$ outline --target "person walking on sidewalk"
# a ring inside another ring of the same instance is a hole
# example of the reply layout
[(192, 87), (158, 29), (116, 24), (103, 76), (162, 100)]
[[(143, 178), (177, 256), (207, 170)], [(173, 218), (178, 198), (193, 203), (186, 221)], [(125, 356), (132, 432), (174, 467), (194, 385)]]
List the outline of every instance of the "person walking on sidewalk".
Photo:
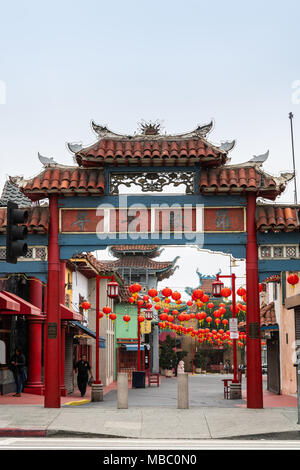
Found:
[(88, 382), (89, 378), (89, 374), (91, 377), (91, 369), (90, 365), (87, 360), (87, 357), (84, 355), (82, 355), (80, 360), (75, 364), (75, 371), (78, 375), (77, 376), (77, 382), (82, 398), (85, 395)]
[(16, 385), (16, 394), (13, 396), (20, 397), (23, 390), (25, 380), (26, 380), (25, 358), (24, 353), (23, 355), (21, 351), (19, 348), (15, 348), (15, 353), (12, 357), (10, 362)]

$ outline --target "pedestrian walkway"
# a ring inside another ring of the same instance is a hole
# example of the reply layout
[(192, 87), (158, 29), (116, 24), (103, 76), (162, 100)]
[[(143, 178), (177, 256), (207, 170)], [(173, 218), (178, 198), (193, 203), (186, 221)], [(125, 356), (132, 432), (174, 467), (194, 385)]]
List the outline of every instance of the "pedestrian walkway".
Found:
[[(217, 374), (189, 376), (190, 409), (177, 410), (177, 378), (162, 378), (160, 387), (153, 386), (142, 389), (129, 389), (128, 399), (129, 403), (128, 409), (117, 410), (117, 394), (115, 382), (108, 387), (104, 387), (104, 402), (90, 402), (90, 387), (84, 400), (77, 391), (70, 396), (61, 398), (61, 407), (57, 409), (44, 408), (44, 397), (23, 394), (21, 398), (10, 396), (0, 396), (0, 436), (56, 436), (75, 435), (95, 437), (106, 437), (196, 439), (208, 439), (244, 437), (258, 435), (268, 436), (277, 433), (299, 433), (297, 402), (296, 397), (289, 397), (271, 394), (264, 390), (264, 409), (247, 409), (245, 398), (245, 379), (242, 400), (227, 400), (223, 398), (223, 385), (221, 381), (223, 377)], [(77, 402), (81, 402), (79, 406), (70, 406)]]

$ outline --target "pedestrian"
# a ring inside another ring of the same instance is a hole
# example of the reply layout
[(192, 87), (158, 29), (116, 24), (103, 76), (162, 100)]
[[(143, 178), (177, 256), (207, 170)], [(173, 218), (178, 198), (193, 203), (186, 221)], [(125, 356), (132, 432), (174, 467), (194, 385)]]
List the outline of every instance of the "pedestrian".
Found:
[(91, 378), (91, 368), (89, 363), (88, 363), (86, 355), (82, 355), (80, 360), (76, 363), (74, 368), (76, 373), (78, 374), (77, 377), (77, 382), (82, 398), (85, 395), (88, 382), (89, 378), (89, 374)]
[(18, 347), (17, 349), (16, 347), (14, 355), (12, 357), (10, 362), (16, 385), (16, 393), (13, 395), (20, 398), (23, 391), (24, 383), (25, 382), (27, 378), (26, 373), (25, 362), (26, 364), (24, 353), (23, 355), (21, 351)]

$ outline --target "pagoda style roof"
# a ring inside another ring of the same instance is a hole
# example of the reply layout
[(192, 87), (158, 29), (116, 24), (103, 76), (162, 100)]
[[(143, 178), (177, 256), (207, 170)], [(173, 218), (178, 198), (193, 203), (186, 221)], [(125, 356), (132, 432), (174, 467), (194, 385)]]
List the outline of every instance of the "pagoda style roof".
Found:
[(299, 231), (300, 227), (299, 214), (300, 206), (296, 205), (270, 205), (258, 204), (256, 211), (256, 225), (258, 230), (262, 232), (271, 232), (269, 231), (284, 232)]
[(10, 201), (15, 203), (21, 208), (30, 206), (31, 204), (31, 200), (25, 196), (18, 186), (14, 181), (15, 180), (11, 177), (5, 182), (4, 186), (0, 200), (0, 207), (5, 207), (7, 206), (7, 202)]
[(261, 167), (263, 163), (255, 163), (250, 161), (239, 165), (228, 165), (218, 168), (203, 169), (200, 174), (199, 186), (201, 194), (242, 194), (249, 191), (256, 192), (257, 196), (273, 200), (286, 189), (286, 184), (294, 177), (293, 173), (283, 173), (278, 177), (272, 176), (263, 171)]
[[(35, 207), (28, 207), (29, 215), (27, 223), (28, 232), (32, 234), (33, 233), (44, 234), (48, 232), (49, 224), (49, 208), (45, 206), (39, 206)], [(7, 222), (6, 213), (6, 208), (0, 208), (0, 233), (6, 233)]]
[(44, 169), (40, 174), (33, 178), (26, 180), (25, 179), (20, 181), (20, 190), (32, 200), (39, 200), (49, 196), (49, 194), (57, 193), (68, 196), (73, 195), (91, 195), (95, 194), (100, 195), (104, 193), (104, 187), (105, 181), (103, 169), (83, 169), (76, 167), (67, 167), (62, 165), (54, 164)]
[(124, 283), (123, 279), (117, 271), (108, 264), (104, 262), (97, 260), (92, 253), (88, 252), (89, 253), (84, 253), (78, 254), (69, 260), (69, 264), (70, 263), (75, 266), (78, 271), (82, 273), (85, 277), (90, 278), (94, 278), (98, 274), (109, 274), (113, 273), (117, 277), (119, 282)]
[[(257, 196), (273, 200), (284, 191), (288, 182), (294, 177), (294, 173), (283, 173), (278, 176), (271, 176), (263, 170), (262, 166), (269, 156), (269, 152), (252, 158), (246, 163), (231, 165), (228, 153), (235, 146), (235, 141), (222, 143), (218, 146), (210, 143), (205, 137), (212, 128), (212, 123), (198, 127), (192, 132), (174, 135), (162, 134), (158, 124), (144, 124), (140, 133), (131, 136), (118, 134), (111, 131), (106, 127), (91, 123), (97, 137), (97, 142), (85, 148), (78, 144), (67, 144), (78, 166), (69, 166), (58, 164), (51, 158), (43, 157), (38, 153), (39, 160), (45, 166), (40, 173), (34, 177), (27, 179), (19, 177), (11, 178), (26, 197), (33, 201), (43, 199), (54, 193), (64, 196), (103, 195), (105, 190), (105, 178), (104, 167), (119, 167), (125, 170), (129, 167), (136, 168), (138, 174), (140, 168), (153, 167), (162, 168), (161, 172), (176, 168), (200, 167), (199, 185), (200, 193), (207, 195), (222, 194), (244, 195), (248, 192), (255, 192)], [(147, 179), (146, 170), (143, 177)]]
[(79, 166), (86, 167), (91, 167), (108, 165), (119, 166), (157, 166), (161, 167), (168, 166), (184, 166), (200, 164), (202, 166), (218, 166), (224, 164), (227, 160), (227, 154), (234, 146), (235, 142), (226, 142), (218, 146), (211, 144), (206, 140), (206, 136), (213, 126), (212, 121), (208, 124), (196, 127), (196, 129), (190, 132), (182, 134), (170, 135), (160, 133), (160, 126), (151, 123), (143, 125), (140, 133), (133, 135), (122, 135), (111, 131), (105, 126), (101, 126), (92, 122), (92, 127), (97, 136), (96, 142), (88, 147), (84, 147), (80, 144), (75, 144), (69, 143), (68, 147), (74, 156)]
[(141, 255), (128, 255), (114, 261), (102, 261), (106, 266), (112, 269), (118, 270), (123, 268), (138, 269), (136, 270), (142, 269), (146, 270), (151, 271), (156, 274), (156, 277), (160, 280), (170, 277), (179, 266), (175, 266), (179, 256), (178, 256), (172, 261), (166, 261), (160, 262), (152, 260), (145, 256)]
[(143, 255), (152, 258), (159, 256), (161, 252), (160, 247), (157, 245), (118, 245), (116, 246), (111, 246), (110, 249), (111, 252), (114, 256), (119, 258), (123, 256), (127, 256), (129, 255), (133, 256), (138, 255)]
[[(275, 312), (275, 306), (274, 302), (272, 302), (266, 305), (262, 305), (260, 309), (260, 325), (261, 327), (266, 326), (277, 326), (278, 328), (278, 325)], [(239, 322), (239, 328), (244, 329), (242, 328), (246, 328), (246, 322)]]

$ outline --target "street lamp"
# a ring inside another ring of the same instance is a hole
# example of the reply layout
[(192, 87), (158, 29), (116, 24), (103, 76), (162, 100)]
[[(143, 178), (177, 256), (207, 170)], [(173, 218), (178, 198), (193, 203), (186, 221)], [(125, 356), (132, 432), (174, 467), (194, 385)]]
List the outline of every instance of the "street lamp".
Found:
[(145, 319), (150, 321), (151, 320), (153, 319), (153, 311), (149, 309), (145, 311)]
[(119, 285), (117, 282), (113, 281), (112, 281), (107, 284), (107, 294), (109, 298), (114, 299), (118, 298), (119, 296)]
[(222, 297), (222, 296), (221, 292), (224, 287), (224, 284), (218, 279), (212, 283), (212, 293), (214, 297)]

